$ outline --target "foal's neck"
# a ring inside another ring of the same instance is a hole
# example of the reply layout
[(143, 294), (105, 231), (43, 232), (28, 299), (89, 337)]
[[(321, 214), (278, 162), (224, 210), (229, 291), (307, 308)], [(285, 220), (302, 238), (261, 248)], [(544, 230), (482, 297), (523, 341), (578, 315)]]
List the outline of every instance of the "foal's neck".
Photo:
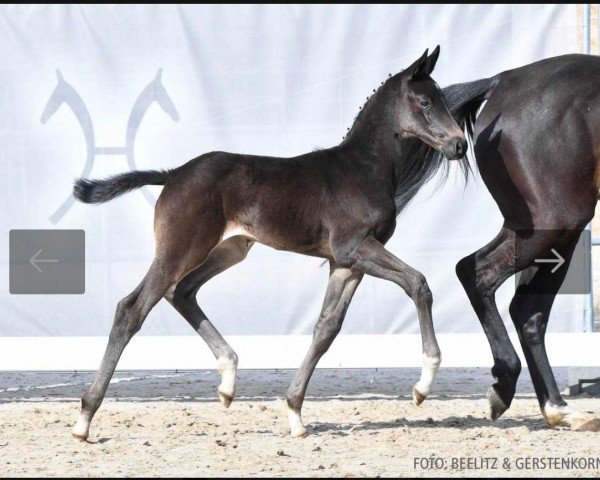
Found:
[(381, 98), (381, 93), (378, 89), (362, 108), (341, 144), (338, 147), (359, 152), (373, 162), (381, 162), (389, 164), (395, 164), (401, 160), (404, 143), (400, 137), (399, 132), (394, 131), (393, 123), (389, 121), (389, 113)]
[(352, 153), (363, 161), (367, 161), (383, 166), (382, 172), (392, 170), (396, 204), (398, 214), (406, 206), (422, 186), (435, 172), (442, 163), (429, 155), (430, 147), (416, 138), (402, 138), (401, 132), (396, 131), (390, 116), (390, 108), (386, 108), (386, 103), (382, 89), (378, 89), (362, 108), (343, 141), (338, 147)]

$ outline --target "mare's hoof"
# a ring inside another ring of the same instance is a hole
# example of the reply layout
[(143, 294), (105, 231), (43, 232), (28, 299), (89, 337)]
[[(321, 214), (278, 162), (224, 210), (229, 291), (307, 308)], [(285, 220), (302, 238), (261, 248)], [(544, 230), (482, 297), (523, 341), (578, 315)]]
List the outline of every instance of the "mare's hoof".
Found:
[(600, 432), (600, 419), (596, 418), (591, 419), (585, 420), (581, 422), (573, 422), (571, 428), (573, 431), (586, 432)]
[(497, 420), (508, 408), (503, 401), (493, 386), (487, 391), (487, 397), (489, 405), (490, 411), (490, 416), (493, 421)]

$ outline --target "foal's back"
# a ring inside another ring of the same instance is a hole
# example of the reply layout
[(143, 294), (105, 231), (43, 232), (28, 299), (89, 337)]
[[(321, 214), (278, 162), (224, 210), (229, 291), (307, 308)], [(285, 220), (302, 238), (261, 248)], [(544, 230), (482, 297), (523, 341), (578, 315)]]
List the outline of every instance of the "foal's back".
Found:
[[(173, 230), (177, 218), (171, 220), (169, 213), (184, 209), (190, 211), (201, 225), (204, 220), (223, 232), (223, 237), (242, 235), (275, 248), (331, 258), (330, 242), (332, 232), (351, 228), (355, 230), (358, 225), (379, 226), (386, 234), (395, 217), (393, 165), (343, 147), (337, 147), (294, 157), (284, 158), (213, 152), (194, 159), (172, 173), (157, 203), (156, 212), (157, 234), (165, 222), (170, 225), (164, 229)], [(177, 227), (190, 232), (197, 229), (195, 225), (181, 225)], [(379, 206), (375, 215), (373, 205)]]

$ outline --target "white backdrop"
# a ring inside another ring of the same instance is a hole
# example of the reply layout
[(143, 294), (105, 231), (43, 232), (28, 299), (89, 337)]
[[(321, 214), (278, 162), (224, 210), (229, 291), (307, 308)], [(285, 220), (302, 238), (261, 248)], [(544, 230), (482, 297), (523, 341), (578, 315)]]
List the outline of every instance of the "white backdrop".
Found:
[[(426, 49), (441, 44), (441, 56), (433, 76), (441, 86), (484, 77), (549, 56), (580, 51), (580, 23), (576, 6), (443, 5), (225, 6), (86, 6), (2, 6), (0, 12), (0, 170), (2, 177), (0, 223), (3, 239), (0, 243), (0, 337), (29, 336), (99, 336), (108, 334), (117, 301), (136, 287), (153, 257), (152, 210), (139, 190), (99, 207), (75, 203), (55, 225), (50, 218), (71, 190), (72, 179), (80, 175), (86, 160), (86, 140), (73, 112), (65, 104), (43, 125), (40, 116), (57, 83), (56, 68), (80, 95), (90, 114), (96, 147), (106, 149), (93, 160), (93, 178), (128, 170), (124, 149), (128, 119), (137, 96), (162, 67), (162, 82), (179, 115), (173, 120), (155, 102), (143, 118), (132, 149), (139, 168), (170, 168), (211, 150), (289, 156), (338, 143), (368, 94), (389, 74), (407, 66)], [(502, 222), (496, 206), (478, 176), (466, 186), (453, 170), (443, 189), (432, 195), (433, 180), (402, 215), (388, 249), (425, 274), (434, 294), (434, 320), (438, 332), (481, 332), (481, 328), (454, 273), (455, 262), (493, 239)], [(309, 334), (318, 315), (329, 272), (318, 259), (280, 252), (257, 245), (247, 260), (214, 279), (199, 292), (199, 304), (225, 335)], [(15, 228), (83, 228), (86, 232), (86, 293), (82, 295), (10, 295), (8, 287), (8, 230)], [(380, 280), (365, 278), (349, 310), (342, 334), (417, 333), (415, 306), (397, 286)], [(164, 301), (153, 310), (142, 330), (141, 335), (194, 335), (184, 320)], [(583, 330), (583, 296), (562, 296), (555, 305), (549, 331), (575, 332)], [(497, 294), (499, 309), (509, 324), (507, 307), (515, 287), (509, 280)]]

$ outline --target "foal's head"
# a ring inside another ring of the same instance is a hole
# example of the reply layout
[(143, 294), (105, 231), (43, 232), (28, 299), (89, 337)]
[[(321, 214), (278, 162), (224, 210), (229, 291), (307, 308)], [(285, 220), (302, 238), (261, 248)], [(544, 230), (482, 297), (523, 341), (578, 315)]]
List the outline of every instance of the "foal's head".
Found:
[(464, 134), (448, 110), (442, 91), (436, 83), (430, 76), (435, 66), (440, 50), (439, 45), (428, 57), (428, 49), (422, 56), (409, 67), (388, 80), (382, 89), (386, 99), (386, 103), (392, 110), (387, 112), (391, 115), (391, 122), (397, 137), (416, 137), (442, 153), (450, 160), (460, 159), (466, 154), (467, 142)]

